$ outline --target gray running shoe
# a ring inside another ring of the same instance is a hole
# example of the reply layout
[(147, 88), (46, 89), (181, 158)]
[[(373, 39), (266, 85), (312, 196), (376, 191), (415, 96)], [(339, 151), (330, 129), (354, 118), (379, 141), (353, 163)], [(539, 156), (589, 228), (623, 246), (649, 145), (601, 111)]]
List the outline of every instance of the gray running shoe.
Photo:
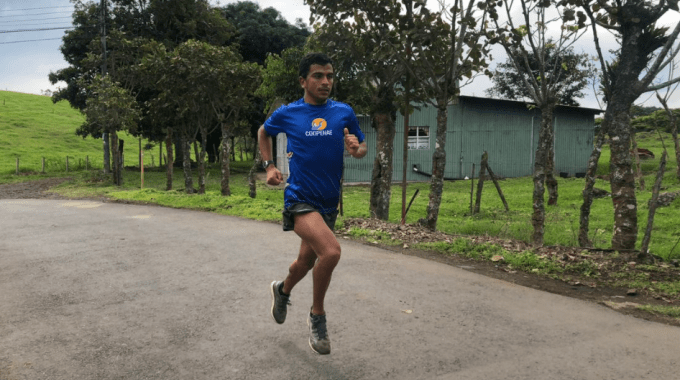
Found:
[(271, 289), (272, 301), (271, 314), (276, 323), (283, 324), (285, 321), (287, 313), (287, 306), (292, 304), (289, 300), (289, 296), (284, 295), (283, 293), (279, 291), (282, 281), (273, 281), (271, 284)]
[(326, 324), (326, 315), (315, 315), (310, 312), (307, 322), (310, 329), (310, 335), (309, 344), (312, 350), (321, 355), (330, 354), (331, 346)]

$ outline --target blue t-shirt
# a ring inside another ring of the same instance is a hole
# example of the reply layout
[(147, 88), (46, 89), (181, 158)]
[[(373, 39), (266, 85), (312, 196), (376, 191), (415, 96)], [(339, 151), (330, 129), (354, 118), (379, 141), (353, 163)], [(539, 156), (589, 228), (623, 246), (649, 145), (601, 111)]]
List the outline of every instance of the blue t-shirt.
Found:
[(342, 175), (344, 147), (344, 128), (348, 129), (349, 133), (356, 135), (360, 143), (366, 138), (360, 129), (357, 117), (349, 105), (329, 99), (324, 105), (312, 105), (304, 102), (304, 98), (277, 109), (264, 124), (265, 131), (272, 136), (282, 133), (287, 134), (287, 146), (290, 173), (284, 195), (286, 209), (296, 203), (308, 203), (324, 214), (336, 211), (339, 202), (340, 182)]

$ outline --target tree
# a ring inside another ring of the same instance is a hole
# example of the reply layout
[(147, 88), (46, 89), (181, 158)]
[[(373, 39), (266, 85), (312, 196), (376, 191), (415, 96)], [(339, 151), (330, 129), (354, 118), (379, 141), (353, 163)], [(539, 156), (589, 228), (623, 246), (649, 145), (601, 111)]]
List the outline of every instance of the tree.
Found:
[[(541, 75), (539, 67), (558, 69), (557, 75), (553, 80), (552, 73), (546, 73), (549, 82), (560, 80), (557, 104), (576, 107), (580, 106), (578, 99), (585, 97), (584, 89), (589, 85), (589, 75), (596, 69), (592, 63), (591, 57), (587, 54), (576, 54), (571, 46), (563, 48), (562, 54), (556, 55), (556, 42), (548, 41), (545, 45), (545, 58), (544, 65), (532, 54), (526, 54), (531, 71), (525, 71), (525, 63), (521, 61), (520, 72), (516, 69), (511, 56), (506, 61), (497, 64), (492, 77), (493, 86), (485, 91), (489, 96), (517, 100), (525, 100), (534, 101), (531, 92), (526, 90), (525, 83)], [(524, 58), (524, 53), (513, 50), (512, 56)]]
[(283, 50), (295, 46), (303, 46), (310, 33), (306, 26), (299, 19), (297, 25), (290, 25), (277, 10), (271, 7), (262, 10), (258, 4), (251, 1), (239, 1), (220, 8), (223, 15), (237, 30), (237, 34), (233, 39), (236, 44), (241, 55), (245, 61), (258, 63), (260, 65), (264, 65), (267, 56), (271, 54), (280, 55)]
[[(493, 39), (503, 47), (508, 56), (505, 73), (494, 78), (495, 86), (491, 92), (514, 98), (529, 98), (541, 112), (541, 123), (533, 173), (534, 186), (532, 224), (534, 229), (532, 240), (535, 245), (542, 246), (545, 222), (544, 191), (546, 182), (549, 190), (549, 205), (557, 204), (558, 193), (557, 189), (558, 185), (554, 175), (554, 135), (553, 118), (554, 110), (561, 100), (575, 105), (574, 95), (582, 95), (581, 90), (586, 86), (590, 69), (587, 55), (575, 55), (571, 45), (584, 34), (577, 25), (570, 25), (571, 21), (558, 17), (550, 18), (549, 13), (555, 10), (550, 2), (538, 1), (520, 1), (522, 19), (518, 22), (511, 16), (517, 11), (514, 0), (503, 1), (507, 22), (503, 25), (495, 18), (496, 34)], [(558, 23), (559, 36), (554, 37), (550, 35), (552, 25)], [(573, 12), (569, 8), (565, 12)]]
[[(191, 38), (217, 45), (225, 45), (232, 37), (235, 29), (205, 0), (107, 0), (106, 24), (108, 37), (107, 54), (109, 60), (108, 71), (115, 76), (114, 80), (128, 88), (127, 80), (115, 73), (131, 74), (138, 59), (129, 60), (134, 54), (134, 46), (142, 47), (134, 41), (161, 41), (166, 48), (171, 50), (179, 44)], [(77, 0), (72, 0), (75, 6), (73, 17), (74, 29), (65, 32), (61, 51), (70, 66), (49, 74), (50, 81), (54, 84), (60, 81), (66, 82), (67, 86), (55, 91), (52, 97), (53, 102), (68, 100), (72, 107), (83, 111), (88, 96), (87, 85), (92, 78), (100, 72), (102, 54), (100, 21), (102, 21), (101, 15), (100, 2)], [(135, 133), (156, 141), (162, 141), (167, 134), (164, 126), (155, 123), (147, 117), (150, 113), (145, 104), (158, 95), (147, 88), (135, 85), (129, 90), (135, 97), (144, 117), (139, 122), (139, 127)], [(128, 52), (122, 55), (120, 50), (131, 43)], [(91, 135), (97, 139), (101, 136)]]
[[(582, 10), (578, 14), (580, 23), (584, 25), (586, 18), (591, 21), (595, 47), (602, 66), (604, 93), (607, 106), (594, 151), (590, 158), (583, 195), (579, 240), (581, 245), (589, 245), (587, 236), (595, 172), (600, 155), (605, 133), (609, 135), (611, 143), (610, 180), (614, 213), (614, 233), (612, 239), (612, 248), (619, 250), (634, 250), (638, 231), (635, 185), (630, 148), (631, 144), (630, 109), (636, 99), (643, 93), (660, 89), (680, 81), (679, 77), (660, 83), (652, 83), (673, 60), (680, 50), (677, 44), (680, 31), (680, 23), (676, 24), (669, 35), (669, 28), (658, 25), (659, 19), (670, 11), (678, 12), (678, 0), (651, 2), (639, 0), (620, 1), (616, 0), (570, 0), (566, 2), (580, 6)], [(619, 47), (612, 59), (606, 61), (602, 52), (598, 36), (600, 27), (616, 34)], [(573, 13), (566, 16), (574, 17)]]
[(113, 82), (110, 77), (98, 75), (86, 86), (90, 94), (83, 112), (86, 118), (85, 122), (79, 129), (79, 134), (83, 134), (82, 129), (90, 130), (96, 128), (111, 134), (114, 157), (113, 162), (113, 181), (117, 186), (122, 186), (122, 167), (121, 152), (119, 148), (117, 132), (122, 131), (134, 132), (137, 127), (137, 122), (140, 116), (140, 112), (132, 95), (118, 84)]
[[(420, 222), (435, 230), (441, 199), (446, 158), (445, 149), (448, 106), (459, 93), (458, 81), (465, 77), (471, 79), (480, 68), (486, 67), (485, 57), (488, 51), (480, 41), (483, 19), (486, 15), (486, 1), (468, 1), (456, 0), (450, 9), (442, 0), (440, 12), (433, 12), (426, 8), (426, 0), (353, 1), (307, 0), (314, 14), (320, 14), (327, 18), (326, 25), (342, 23), (349, 28), (354, 26), (345, 20), (353, 18), (356, 32), (383, 33), (386, 37), (380, 41), (386, 45), (383, 52), (403, 66), (422, 92), (423, 98), (435, 105), (438, 110), (437, 133), (437, 147), (433, 156), (433, 172), (427, 216)], [(384, 59), (386, 55), (377, 55), (374, 59)]]
[(201, 148), (196, 158), (199, 166), (199, 184), (198, 193), (205, 193), (205, 162), (208, 134), (214, 129), (222, 127), (223, 165), (223, 195), (231, 195), (228, 187), (229, 167), (228, 141), (230, 124), (237, 120), (239, 111), (249, 105), (248, 96), (252, 94), (259, 84), (259, 69), (256, 64), (244, 64), (238, 54), (228, 47), (218, 47), (202, 42), (190, 40), (180, 45), (170, 53), (159, 51), (156, 55), (147, 57), (144, 64), (149, 72), (155, 73), (156, 88), (159, 92), (159, 97), (153, 104), (161, 113), (167, 110), (182, 121), (178, 130), (181, 138), (184, 155), (185, 185), (187, 193), (193, 193), (191, 169), (189, 164), (190, 142), (195, 140), (200, 134)]
[[(425, 1), (413, 0), (414, 9), (420, 8), (419, 12), (413, 14), (412, 28), (408, 32), (412, 43), (413, 59), (406, 62), (406, 66), (416, 85), (420, 87), (426, 97), (437, 109), (437, 123), (436, 146), (432, 161), (432, 173), (429, 198), (426, 217), (418, 221), (433, 231), (436, 227), (443, 189), (443, 182), (446, 163), (446, 137), (448, 114), (448, 106), (458, 97), (460, 90), (460, 81), (471, 81), (478, 72), (485, 70), (488, 65), (486, 60), (489, 50), (482, 38), (485, 31), (487, 17), (498, 17), (491, 3), (486, 1), (471, 1), (456, 0), (453, 7), (447, 8), (443, 3), (439, 12), (430, 12), (425, 6)], [(392, 45), (396, 52), (400, 52), (399, 47)]]

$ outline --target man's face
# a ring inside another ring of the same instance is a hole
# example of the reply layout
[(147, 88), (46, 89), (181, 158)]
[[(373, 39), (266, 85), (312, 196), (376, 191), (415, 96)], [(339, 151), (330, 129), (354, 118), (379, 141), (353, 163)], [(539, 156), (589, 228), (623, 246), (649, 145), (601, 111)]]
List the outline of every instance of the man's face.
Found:
[(310, 68), (307, 78), (300, 77), (300, 83), (305, 92), (304, 98), (306, 103), (317, 105), (325, 104), (330, 94), (333, 84), (333, 68), (331, 64), (327, 64), (323, 66), (318, 64), (313, 64)]

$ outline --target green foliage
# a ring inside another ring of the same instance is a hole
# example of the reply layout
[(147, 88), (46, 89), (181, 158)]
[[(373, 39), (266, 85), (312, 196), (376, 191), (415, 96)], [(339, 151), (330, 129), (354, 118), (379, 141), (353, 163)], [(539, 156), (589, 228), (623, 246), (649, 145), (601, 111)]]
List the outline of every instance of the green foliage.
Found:
[[(552, 86), (554, 93), (558, 96), (557, 103), (562, 105), (579, 106), (578, 99), (584, 96), (584, 91), (588, 85), (590, 76), (595, 69), (588, 54), (578, 54), (570, 47), (558, 52), (554, 46), (545, 48), (545, 57), (541, 57), (545, 63), (543, 69), (546, 73), (548, 81)], [(530, 90), (524, 84), (524, 79), (540, 77), (541, 67), (538, 57), (534, 54), (527, 54), (526, 58), (531, 71), (527, 69), (525, 65), (520, 65), (518, 71), (511, 58), (497, 64), (492, 78), (493, 86), (485, 91), (491, 96), (507, 99), (535, 101)], [(517, 48), (510, 48), (520, 62), (524, 62), (523, 56)]]
[[(663, 109), (659, 109), (647, 115), (635, 117), (631, 121), (631, 127), (638, 131), (643, 130), (651, 130), (656, 131), (671, 132), (674, 126), (670, 124), (668, 112)], [(680, 120), (680, 109), (674, 109), (672, 111), (676, 121)]]
[(236, 3), (228, 4), (221, 9), (223, 16), (239, 30), (236, 39), (240, 53), (245, 61), (256, 63), (263, 66), (268, 55), (280, 55), (284, 50), (294, 47), (302, 47), (310, 33), (306, 26), (300, 19), (296, 25), (290, 25), (280, 14), (277, 10), (271, 7), (262, 10), (257, 3), (250, 1), (240, 1)]
[(126, 90), (122, 88), (116, 83), (112, 82), (109, 76), (103, 77), (97, 74), (94, 79), (89, 83), (84, 84), (87, 88), (90, 96), (87, 100), (85, 109), (83, 111), (87, 121), (75, 132), (82, 137), (93, 136), (99, 136), (103, 133), (107, 133), (121, 131), (126, 131), (130, 133), (135, 133), (137, 128), (137, 124), (140, 117), (140, 110), (133, 96)]
[(303, 91), (299, 83), (298, 65), (305, 53), (304, 49), (299, 47), (295, 47), (284, 50), (280, 55), (271, 55), (266, 58), (265, 67), (262, 71), (262, 81), (260, 87), (256, 90), (255, 95), (262, 98), (267, 102), (266, 109), (270, 107), (277, 98), (283, 99), (285, 103), (290, 103), (302, 97)]

